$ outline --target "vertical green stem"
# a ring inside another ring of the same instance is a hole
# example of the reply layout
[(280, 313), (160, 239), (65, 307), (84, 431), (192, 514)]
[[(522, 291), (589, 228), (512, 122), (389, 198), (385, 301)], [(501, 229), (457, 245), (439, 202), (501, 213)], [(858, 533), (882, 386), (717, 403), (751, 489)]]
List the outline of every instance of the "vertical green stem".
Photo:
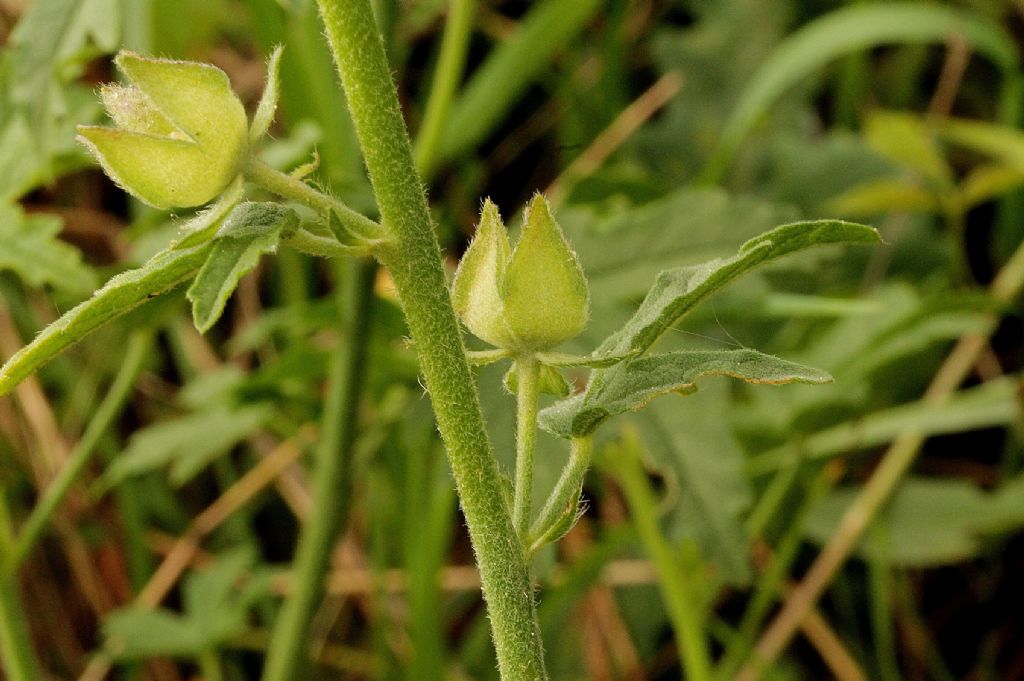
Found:
[[(740, 622), (737, 633), (729, 643), (718, 667), (719, 679), (731, 679), (753, 649), (756, 637), (765, 617), (782, 592), (781, 588), (795, 560), (804, 537), (804, 531), (809, 518), (827, 492), (832, 489), (832, 478), (825, 472), (820, 472), (805, 486), (800, 497), (799, 506), (789, 519), (784, 532), (777, 544), (771, 560), (757, 580), (754, 592), (749, 600)], [(767, 523), (760, 520), (755, 528), (752, 515), (746, 524), (750, 536), (758, 537), (762, 534)], [(779, 511), (779, 505), (784, 498), (782, 494), (773, 503), (773, 514)], [(787, 469), (782, 469), (776, 479), (784, 475), (788, 478)]]
[(529, 527), (533, 481), (534, 455), (536, 438), (539, 390), (539, 377), (540, 365), (533, 356), (519, 358), (515, 361), (517, 405), (516, 470), (514, 491), (513, 524), (522, 541), (526, 543)]
[(332, 549), (349, 507), (349, 467), (355, 434), (360, 387), (363, 375), (370, 318), (375, 267), (370, 262), (354, 261), (346, 270), (348, 277), (342, 289), (347, 301), (342, 338), (332, 360), (328, 391), (324, 405), (314, 478), (313, 510), (300, 536), (293, 568), (293, 591), (285, 602), (273, 628), (263, 675), (263, 681), (293, 681), (301, 676), (297, 671), (303, 659), (310, 623), (324, 588), (324, 578)]
[[(37, 681), (41, 678), (30, 635), (18, 592), (18, 581), (17, 574), (0, 574), (0, 657), (5, 678), (9, 681)], [(6, 494), (6, 489), (0, 488), (0, 554), (6, 563), (13, 548)]]
[(423, 176), (429, 178), (433, 173), (440, 141), (457, 87), (462, 76), (473, 22), (475, 0), (451, 0), (445, 31), (423, 120), (417, 135), (415, 147), (415, 162)]
[(402, 303), (456, 483), (481, 572), (484, 597), (488, 605), (499, 667), (504, 681), (540, 681), (547, 679), (528, 566), (503, 495), (500, 477), (485, 429), (476, 387), (467, 362), (460, 329), (451, 304), (437, 240), (397, 98), (397, 92), (367, 0), (318, 0), (331, 47), (336, 59), (383, 222), (397, 243), (383, 252), (381, 258), (390, 271)]
[(152, 343), (151, 331), (135, 332), (131, 338), (120, 368), (109, 390), (70, 456), (68, 462), (48, 487), (40, 500), (33, 509), (17, 538), (4, 566), (6, 570), (13, 573), (28, 555), (42, 533), (50, 519), (72, 485), (92, 459), (98, 443), (121, 409), (145, 361)]
[(668, 608), (676, 638), (686, 681), (712, 681), (710, 656), (705, 630), (703, 610), (690, 578), (679, 564), (679, 554), (667, 541), (658, 524), (657, 503), (641, 464), (639, 444), (635, 439), (627, 439), (615, 453), (614, 470), (617, 474), (642, 543), (653, 561)]

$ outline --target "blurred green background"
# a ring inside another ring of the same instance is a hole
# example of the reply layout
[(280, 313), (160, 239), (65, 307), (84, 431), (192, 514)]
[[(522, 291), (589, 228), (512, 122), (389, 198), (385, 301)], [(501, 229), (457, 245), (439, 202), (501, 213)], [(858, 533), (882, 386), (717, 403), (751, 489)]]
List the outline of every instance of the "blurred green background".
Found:
[[(754, 347), (828, 370), (837, 380), (828, 386), (743, 387), (713, 378), (691, 397), (670, 397), (602, 432), (585, 490), (588, 510), (571, 534), (535, 561), (542, 625), (553, 679), (680, 679), (673, 627), (650, 556), (668, 550), (679, 573), (700, 587), (720, 678), (730, 679), (895, 437), (908, 430), (927, 436), (919, 458), (789, 649), (763, 673), (769, 679), (1024, 679), (1024, 451), (1021, 446), (1022, 319), (1017, 289), (990, 288), (1024, 239), (1024, 3), (1007, 0), (948, 2), (830, 2), (823, 0), (562, 0), (473, 2), (466, 66), (447, 115), (430, 136), (420, 135), (451, 3), (440, 0), (374, 0), (409, 127), (434, 160), (425, 170), (431, 204), (452, 268), (471, 235), (482, 196), (490, 196), (513, 225), (533, 192), (546, 191), (591, 280), (592, 321), (566, 351), (588, 352), (627, 318), (661, 269), (731, 254), (744, 240), (791, 219), (836, 217), (874, 224), (886, 240), (880, 248), (825, 249), (783, 261), (719, 294), (661, 342), (672, 348)], [(55, 679), (80, 679), (98, 650), (114, 663), (111, 679), (207, 679), (212, 655), (224, 680), (258, 679), (268, 628), (289, 586), (287, 564), (310, 503), (307, 456), (316, 437), (327, 356), (338, 343), (335, 284), (342, 269), (285, 249), (243, 280), (222, 321), (204, 337), (194, 331), (180, 290), (100, 330), (0, 401), (0, 480), (17, 526), (107, 405), (104, 427), (90, 436), (100, 455), (73, 490), (19, 576), (39, 659)], [(244, 102), (256, 104), (272, 46), (284, 44), (282, 103), (263, 160), (288, 171), (319, 155), (318, 183), (371, 216), (376, 209), (314, 3), (303, 0), (0, 0), (0, 355), (6, 357), (111, 275), (137, 264), (175, 238), (181, 218), (127, 200), (74, 142), (74, 124), (103, 121), (96, 87), (116, 77), (109, 56), (118, 49), (212, 62), (227, 72)], [(368, 371), (353, 467), (352, 509), (309, 646), (316, 679), (495, 679), (497, 675), (469, 543), (401, 316), (385, 273), (377, 281)], [(514, 401), (501, 387), (501, 368), (479, 371), (484, 406), (502, 465), (511, 467)], [(987, 338), (966, 382), (943, 403), (921, 399), (959, 337)], [(540, 435), (536, 500), (545, 498), (566, 458), (564, 444)], [(649, 498), (630, 493), (630, 479), (650, 492)]]

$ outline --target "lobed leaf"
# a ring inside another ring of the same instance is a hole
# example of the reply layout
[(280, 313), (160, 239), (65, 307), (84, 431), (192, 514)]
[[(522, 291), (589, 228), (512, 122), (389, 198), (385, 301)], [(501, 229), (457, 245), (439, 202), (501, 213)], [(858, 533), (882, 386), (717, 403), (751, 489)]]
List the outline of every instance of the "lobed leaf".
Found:
[(110, 488), (130, 477), (147, 473), (169, 465), (169, 479), (172, 485), (179, 486), (187, 483), (214, 460), (228, 451), (269, 419), (273, 412), (265, 405), (215, 407), (204, 412), (188, 414), (177, 419), (156, 423), (133, 435), (122, 453), (108, 468), (102, 479), (105, 488)]
[(211, 248), (210, 242), (190, 248), (178, 250), (168, 248), (155, 255), (143, 267), (125, 272), (112, 278), (88, 300), (78, 305), (47, 327), (28, 344), (12, 356), (0, 369), (0, 395), (7, 393), (24, 378), (65, 349), (108, 321), (126, 313), (149, 299), (174, 287), (193, 275), (202, 265)]
[(81, 252), (56, 238), (62, 227), (62, 220), (55, 215), (38, 214), (26, 215), (16, 204), (0, 203), (0, 270), (14, 270), (29, 286), (38, 287), (48, 284), (72, 293), (85, 294), (95, 287), (95, 275), (82, 261)]
[(643, 408), (658, 396), (674, 392), (688, 394), (696, 391), (696, 381), (706, 376), (723, 375), (758, 384), (813, 383), (827, 383), (832, 379), (827, 373), (750, 349), (739, 350), (685, 351), (638, 358), (620, 365), (604, 374), (604, 379), (585, 392), (557, 403), (542, 411), (539, 418), (541, 428), (563, 438), (587, 436), (609, 417)]
[(257, 265), (262, 255), (275, 252), (283, 233), (294, 231), (298, 223), (298, 217), (291, 209), (272, 203), (245, 202), (237, 206), (226, 219), (214, 239), (211, 252), (188, 291), (187, 296), (192, 303), (193, 320), (197, 329), (204, 334), (220, 318), (228, 299), (235, 289), (240, 279)]

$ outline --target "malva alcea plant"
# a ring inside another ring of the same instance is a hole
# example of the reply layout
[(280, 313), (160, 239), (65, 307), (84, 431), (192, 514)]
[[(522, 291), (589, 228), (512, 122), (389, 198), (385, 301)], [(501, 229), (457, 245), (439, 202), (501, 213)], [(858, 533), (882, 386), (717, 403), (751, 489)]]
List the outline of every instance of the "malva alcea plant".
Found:
[[(128, 192), (159, 209), (210, 205), (183, 225), (182, 236), (141, 267), (118, 276), (47, 329), (0, 368), (0, 393), (5, 393), (44, 362), (103, 323), (187, 281), (196, 327), (205, 332), (217, 321), (240, 278), (283, 244), (313, 255), (374, 257), (391, 271), (417, 352), (476, 554), (503, 681), (541, 681), (547, 678), (529, 567), (534, 551), (566, 534), (576, 520), (595, 430), (613, 416), (641, 408), (664, 393), (691, 394), (702, 376), (725, 375), (753, 383), (825, 382), (826, 373), (752, 350), (649, 353), (658, 338), (702, 300), (743, 273), (783, 255), (822, 243), (876, 242), (878, 233), (866, 226), (833, 220), (787, 224), (745, 244), (736, 256), (663, 272), (632, 318), (588, 356), (557, 353), (557, 345), (576, 336), (588, 321), (589, 293), (584, 271), (544, 197), (537, 194), (527, 207), (518, 241), (513, 248), (496, 206), (485, 199), (476, 236), (462, 259), (450, 291), (446, 284), (439, 249), (381, 41), (367, 0), (321, 0), (320, 5), (382, 218), (378, 224), (307, 182), (310, 165), (288, 175), (264, 164), (254, 155), (276, 108), (278, 50), (270, 60), (266, 89), (251, 123), (223, 73), (210, 65), (148, 58), (124, 51), (115, 59), (130, 85), (105, 87), (100, 93), (115, 127), (80, 127), (81, 138), (110, 177)], [(281, 615), (268, 650), (264, 678), (271, 681), (299, 678), (303, 646), (337, 529), (329, 517), (307, 522), (294, 568), (300, 587)], [(505, 385), (517, 400), (516, 466), (510, 497), (488, 441), (470, 365), (510, 360)], [(531, 513), (534, 444), (538, 427), (569, 441), (569, 461), (538, 514)], [(706, 651), (698, 644), (704, 631), (688, 631), (685, 658), (689, 678), (706, 679)], [(35, 679), (16, 635), (0, 639), (7, 668), (28, 669), (16, 679)], [(584, 389), (574, 395), (560, 371), (568, 367), (592, 369)], [(494, 349), (467, 353), (457, 320)], [(284, 198), (286, 202), (246, 201), (246, 182)], [(560, 398), (542, 411), (537, 407), (543, 391)], [(4, 606), (0, 619), (9, 626), (17, 608)], [(318, 480), (317, 490), (332, 494), (330, 481)], [(688, 626), (702, 629), (701, 617), (692, 617)]]

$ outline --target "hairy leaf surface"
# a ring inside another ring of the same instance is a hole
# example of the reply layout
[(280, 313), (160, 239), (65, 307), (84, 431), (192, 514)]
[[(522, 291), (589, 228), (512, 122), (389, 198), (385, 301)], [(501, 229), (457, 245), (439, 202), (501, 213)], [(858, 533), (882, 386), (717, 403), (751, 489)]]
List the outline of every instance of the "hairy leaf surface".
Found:
[(753, 350), (746, 349), (725, 351), (684, 351), (638, 358), (618, 366), (594, 389), (555, 404), (540, 414), (540, 425), (553, 434), (567, 438), (589, 434), (608, 417), (641, 409), (658, 396), (675, 392), (686, 394), (694, 392), (699, 378), (718, 375), (735, 377), (750, 383), (782, 384), (794, 382), (823, 383), (832, 380), (827, 373)]
[(292, 230), (298, 223), (298, 218), (292, 210), (276, 204), (246, 202), (238, 206), (225, 221), (214, 240), (210, 254), (187, 293), (189, 299), (193, 304), (192, 308), (194, 324), (200, 332), (206, 332), (221, 316), (227, 301), (242, 277), (254, 268), (263, 254), (275, 252), (283, 232)]
[(69, 346), (108, 321), (126, 313), (149, 299), (174, 287), (190, 277), (200, 268), (211, 248), (211, 244), (207, 243), (187, 249), (177, 250), (170, 248), (160, 252), (149, 260), (143, 267), (125, 272), (112, 278), (89, 299), (75, 307), (45, 329), (28, 344), (12, 356), (0, 370), (0, 395), (5, 394), (32, 372)]
[(821, 220), (783, 225), (742, 245), (738, 254), (730, 258), (713, 260), (703, 264), (672, 269), (661, 273), (637, 311), (621, 330), (604, 341), (594, 354), (611, 354), (645, 351), (665, 331), (696, 305), (712, 293), (753, 268), (789, 254), (814, 246), (835, 243), (874, 243), (881, 240), (875, 229), (861, 224), (832, 220)]

